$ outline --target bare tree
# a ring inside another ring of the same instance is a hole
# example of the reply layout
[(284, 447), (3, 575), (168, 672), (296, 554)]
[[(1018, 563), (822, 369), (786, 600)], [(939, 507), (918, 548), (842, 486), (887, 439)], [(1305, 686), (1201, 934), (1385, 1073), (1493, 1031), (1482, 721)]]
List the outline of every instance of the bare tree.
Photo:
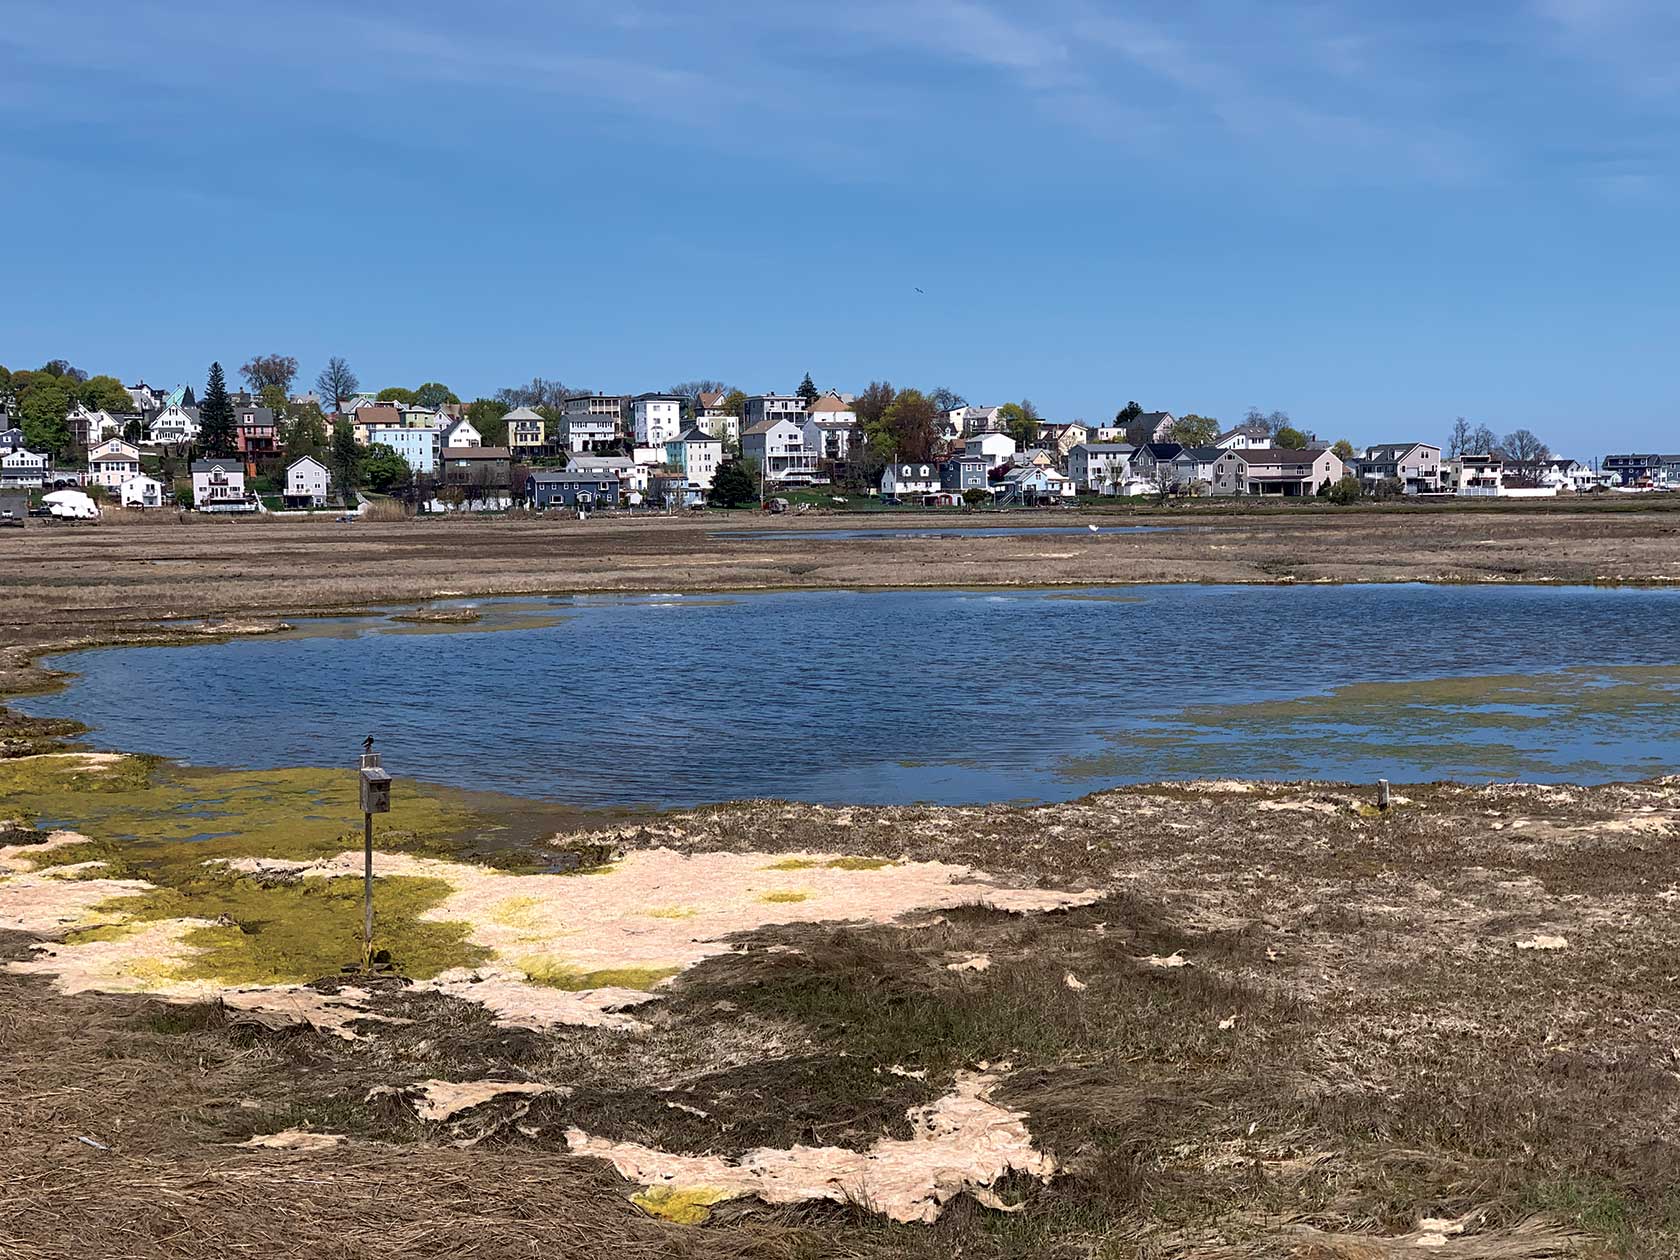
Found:
[(567, 386), (558, 379), (543, 378), (539, 376), (533, 378), (529, 384), (505, 388), (498, 391), (494, 399), (510, 408), (525, 406), (534, 409), (544, 407), (561, 408), (568, 398), (586, 396), (589, 391)]
[(1467, 453), (1469, 440), (1472, 432), (1472, 427), (1465, 417), (1459, 415), (1454, 422), (1448, 436), (1446, 454), (1446, 458), (1458, 458)]
[(1550, 457), (1550, 449), (1537, 435), (1525, 428), (1520, 428), (1507, 435), (1499, 445), (1506, 459), (1527, 475), (1535, 475), (1541, 463)]
[(330, 402), (335, 413), (341, 411), (343, 403), (359, 390), (359, 380), (344, 358), (333, 355), (317, 377), (316, 388), (323, 400)]
[(1492, 454), (1498, 450), (1499, 440), (1492, 430), (1484, 423), (1473, 428), (1467, 439), (1467, 444), (1462, 454)]
[(1155, 460), (1151, 476), (1151, 484), (1160, 504), (1165, 504), (1177, 488), (1176, 476), (1170, 463), (1160, 460)]

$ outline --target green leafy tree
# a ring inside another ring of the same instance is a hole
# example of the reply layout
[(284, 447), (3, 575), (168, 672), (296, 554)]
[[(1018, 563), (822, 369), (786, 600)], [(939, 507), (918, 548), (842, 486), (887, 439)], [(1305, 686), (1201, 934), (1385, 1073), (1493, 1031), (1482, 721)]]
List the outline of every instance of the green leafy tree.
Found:
[(326, 420), (318, 405), (311, 403), (299, 408), (278, 426), (280, 439), (287, 454), (288, 462), (307, 455), (319, 458), (328, 446), (329, 437)]
[(213, 362), (209, 372), (205, 394), (199, 409), (200, 432), (198, 441), (209, 455), (225, 457), (234, 454), (236, 442), (234, 409), (227, 391), (222, 367), (219, 362)]
[(396, 490), (406, 487), (410, 480), (411, 471), (407, 462), (397, 450), (385, 444), (374, 444), (361, 453), (359, 464), (361, 477), (368, 488), (378, 493), (389, 494)]
[(986, 491), (978, 487), (970, 487), (963, 491), (962, 496), (965, 504), (971, 508), (978, 507), (984, 504), (989, 500), (990, 496)]
[(1334, 504), (1345, 506), (1357, 502), (1361, 497), (1362, 491), (1359, 481), (1351, 476), (1345, 476), (1329, 486), (1326, 497)]
[(725, 413), (738, 419), (743, 415), (748, 396), (739, 389), (732, 389), (722, 401), (721, 408)]
[(416, 400), (416, 391), (403, 387), (387, 387), (377, 392), (376, 399), (382, 402), (393, 402), (405, 405), (413, 405)]
[(714, 506), (733, 508), (755, 501), (759, 490), (757, 477), (742, 460), (730, 459), (720, 464), (714, 476), (713, 484), (708, 494), (709, 502)]
[(413, 391), (413, 401), (419, 405), (435, 410), (447, 404), (460, 404), (461, 400), (449, 387), (439, 382), (426, 382)]
[(1021, 447), (1031, 446), (1038, 438), (1041, 426), (1041, 418), (1031, 400), (1024, 400), (1019, 403), (1006, 403), (998, 408), (999, 418), (1004, 423), (1004, 431)]
[(291, 409), (290, 401), (284, 389), (274, 385), (266, 385), (258, 392), (258, 400), (260, 405), (270, 408), (275, 414), (277, 421), (285, 419)]
[(1307, 437), (1303, 432), (1289, 425), (1285, 425), (1275, 431), (1272, 439), (1278, 448), (1296, 450), (1305, 449), (1307, 445)]
[(342, 410), (343, 403), (356, 394), (359, 388), (359, 380), (347, 361), (339, 356), (332, 356), (317, 378), (316, 389), (323, 402), (330, 406), (335, 413)]
[(1339, 458), (1345, 461), (1353, 458), (1355, 454), (1354, 446), (1345, 438), (1336, 441), (1331, 449)]
[(132, 409), (133, 403), (131, 396), (116, 377), (106, 374), (99, 374), (91, 377), (80, 385), (75, 392), (78, 400), (90, 410), (103, 410), (109, 412), (125, 412)]
[(332, 464), (346, 505), (354, 501), (354, 490), (360, 483), (359, 477), (360, 449), (356, 441), (353, 429), (348, 420), (341, 417), (335, 421), (332, 432)]
[(866, 439), (875, 450), (888, 458), (921, 461), (929, 459), (938, 437), (938, 412), (931, 400), (919, 390), (907, 389), (897, 393), (878, 421), (864, 427)]
[(58, 459), (62, 458), (71, 448), (71, 434), (66, 419), (72, 400), (73, 381), (68, 382), (62, 377), (44, 373), (32, 375), (17, 405), (26, 449)]
[(283, 398), (287, 397), (299, 369), (298, 361), (295, 357), (276, 354), (254, 356), (240, 370), (249, 391), (260, 396), (270, 388), (277, 389)]
[(803, 400), (808, 407), (818, 399), (820, 395), (809, 373), (806, 373), (796, 392), (797, 396)]
[[(507, 425), (505, 417), (511, 407), (497, 399), (480, 398), (467, 405), (463, 415), (480, 434), (485, 444), (489, 446), (506, 446)], [(546, 406), (534, 408), (549, 421), (547, 432), (553, 434), (560, 413)]]
[(1134, 400), (1129, 402), (1115, 414), (1115, 425), (1124, 428), (1142, 415), (1144, 410), (1140, 404)]
[(1177, 419), (1169, 431), (1168, 439), (1186, 447), (1204, 447), (1210, 445), (1220, 434), (1220, 423), (1217, 419), (1191, 413)]

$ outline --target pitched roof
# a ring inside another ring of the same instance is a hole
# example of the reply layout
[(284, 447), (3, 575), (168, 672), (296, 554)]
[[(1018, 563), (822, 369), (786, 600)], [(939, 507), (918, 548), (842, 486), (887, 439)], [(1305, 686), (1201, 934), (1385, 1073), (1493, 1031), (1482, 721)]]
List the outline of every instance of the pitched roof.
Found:
[(676, 440), (683, 442), (707, 442), (716, 443), (721, 440), (696, 427), (692, 426), (680, 434)]
[(709, 409), (719, 406), (728, 395), (721, 391), (701, 392), (698, 396), (698, 400), (701, 406)]
[(1220, 448), (1216, 446), (1205, 446), (1201, 447), (1188, 447), (1181, 450), (1178, 457), (1187, 456), (1200, 462), (1207, 463), (1214, 462), (1226, 453), (1224, 448)]
[(285, 466), (288, 473), (293, 469), (304, 463), (312, 463), (321, 468), (323, 471), (327, 471), (326, 466), (322, 461), (311, 455), (304, 455)]
[(1326, 453), (1326, 448), (1308, 448), (1302, 449), (1267, 447), (1263, 448), (1235, 449), (1223, 452), (1248, 462), (1266, 464), (1297, 465), (1311, 465)]
[(1362, 458), (1369, 462), (1395, 462), (1417, 447), (1430, 444), (1417, 442), (1391, 443), (1369, 445)]
[(510, 449), (506, 447), (467, 446), (465, 447), (444, 447), (440, 454), (441, 458), (461, 460), (466, 459), (505, 460), (511, 457)]
[(530, 478), (532, 482), (546, 484), (593, 482), (608, 480), (615, 481), (619, 479), (614, 470), (600, 470), (592, 471), (570, 468), (563, 470), (544, 470), (533, 472)]
[(849, 412), (853, 408), (831, 391), (817, 399), (810, 404), (807, 410), (812, 413), (825, 412)]
[(1070, 452), (1083, 450), (1089, 454), (1129, 454), (1138, 449), (1129, 443), (1096, 443), (1086, 442), (1078, 444), (1071, 448)]
[(237, 457), (228, 457), (224, 458), (210, 458), (193, 461), (190, 466), (190, 472), (209, 472), (219, 468), (225, 471), (237, 471), (242, 477), (244, 472), (244, 465), (243, 460)]
[(506, 413), (503, 418), (508, 421), (542, 421), (544, 418), (530, 407), (522, 405)]

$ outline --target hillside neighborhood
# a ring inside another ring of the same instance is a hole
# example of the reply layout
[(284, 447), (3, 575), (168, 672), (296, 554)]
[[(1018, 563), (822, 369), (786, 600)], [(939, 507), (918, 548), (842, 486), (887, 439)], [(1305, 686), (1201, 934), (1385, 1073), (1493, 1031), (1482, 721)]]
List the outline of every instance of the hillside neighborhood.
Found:
[(1252, 410), (1236, 425), (1129, 404), (1104, 423), (1044, 418), (1029, 401), (976, 407), (949, 390), (899, 390), (877, 381), (860, 393), (818, 389), (807, 374), (795, 392), (748, 394), (715, 381), (690, 382), (665, 391), (611, 394), (571, 389), (543, 378), (467, 404), (440, 383), (364, 391), (343, 359), (332, 359), (310, 391), (295, 392), (296, 360), (274, 354), (255, 358), (241, 370), (247, 388), (229, 391), (220, 364), (213, 365), (203, 393), (85, 374), (61, 360), (33, 372), (0, 370), (0, 490), (35, 492), (56, 515), (94, 515), (101, 505), (141, 510), (175, 507), (214, 513), (331, 511), (381, 494), (423, 511), (534, 509), (589, 510), (785, 503), (784, 495), (827, 488), (832, 502), (931, 507), (1025, 507), (1074, 503), (1081, 497), (1248, 496), (1346, 501), (1397, 496), (1526, 497), (1680, 489), (1680, 454), (1610, 454), (1591, 464), (1555, 455), (1527, 429), (1503, 437), (1459, 418), (1442, 444), (1416, 438), (1355, 448), (1348, 440), (1326, 441), (1293, 425), (1286, 413)]

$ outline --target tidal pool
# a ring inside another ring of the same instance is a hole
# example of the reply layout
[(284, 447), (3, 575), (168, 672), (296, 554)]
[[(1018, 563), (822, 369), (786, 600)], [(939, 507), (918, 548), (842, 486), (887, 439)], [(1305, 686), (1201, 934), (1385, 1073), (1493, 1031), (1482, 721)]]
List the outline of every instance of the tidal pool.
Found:
[(389, 770), (437, 783), (585, 806), (677, 806), (763, 796), (836, 803), (968, 802), (1071, 798), (1110, 784), (1194, 777), (1477, 779), (1601, 782), (1680, 770), (1680, 590), (1563, 587), (1146, 586), (1077, 591), (795, 592), (718, 598), (674, 595), (479, 602), (484, 623), (413, 630), (378, 617), (307, 623), (295, 633), (228, 643), (85, 651), (49, 662), (78, 675), (63, 692), (18, 700), (27, 713), (79, 717), (99, 744), (204, 765), (250, 768), (352, 765), (363, 735), (375, 734)]

